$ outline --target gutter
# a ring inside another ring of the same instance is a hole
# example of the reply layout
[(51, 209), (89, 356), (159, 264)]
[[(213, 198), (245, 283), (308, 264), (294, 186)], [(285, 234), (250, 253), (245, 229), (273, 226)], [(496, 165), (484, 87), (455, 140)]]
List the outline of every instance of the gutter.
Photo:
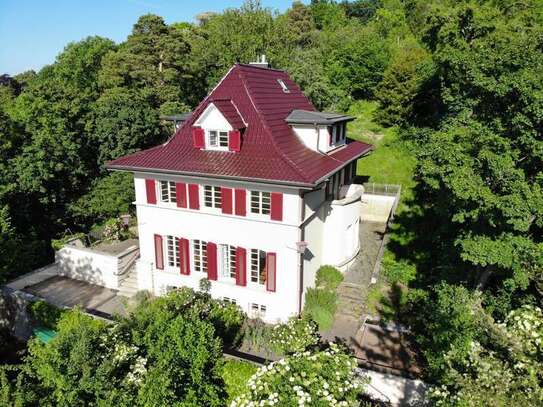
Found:
[(177, 175), (194, 177), (195, 178), (207, 179), (211, 178), (216, 179), (222, 179), (232, 181), (260, 183), (278, 185), (294, 188), (308, 189), (312, 189), (318, 184), (292, 182), (290, 181), (284, 181), (260, 179), (232, 176), (218, 176), (211, 174), (206, 174), (190, 172), (159, 169), (147, 169), (139, 167), (123, 166), (106, 166), (107, 169), (113, 171), (120, 171), (137, 172), (141, 173)]

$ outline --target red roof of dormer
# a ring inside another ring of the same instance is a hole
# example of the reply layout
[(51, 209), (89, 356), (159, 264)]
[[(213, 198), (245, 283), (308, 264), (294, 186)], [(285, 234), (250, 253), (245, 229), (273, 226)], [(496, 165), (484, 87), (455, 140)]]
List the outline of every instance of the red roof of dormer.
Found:
[(243, 129), (246, 125), (237, 108), (230, 99), (214, 99), (209, 101), (209, 103), (213, 103), (234, 129)]
[[(150, 172), (157, 172), (208, 177), (243, 179), (265, 182), (290, 184), (304, 186), (314, 186), (348, 163), (370, 151), (373, 146), (360, 142), (352, 141), (328, 154), (317, 152), (306, 147), (284, 119), (295, 109), (316, 111), (313, 105), (284, 71), (241, 64), (236, 64), (194, 111), (192, 115), (177, 131), (169, 141), (161, 145), (113, 160), (107, 164), (108, 169)], [(211, 101), (218, 107), (228, 120), (247, 123), (242, 139), (241, 152), (214, 151), (193, 148), (191, 127)], [(284, 92), (277, 79), (283, 80), (289, 91)], [(238, 117), (232, 117), (232, 106), (236, 111)]]

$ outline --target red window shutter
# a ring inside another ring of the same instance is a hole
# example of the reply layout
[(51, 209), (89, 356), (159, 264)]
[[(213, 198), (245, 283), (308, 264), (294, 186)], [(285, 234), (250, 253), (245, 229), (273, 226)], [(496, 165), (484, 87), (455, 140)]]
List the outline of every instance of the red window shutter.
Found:
[(155, 253), (155, 265), (157, 269), (162, 270), (164, 269), (163, 256), (163, 251), (162, 236), (156, 234), (154, 235)]
[(190, 265), (189, 242), (188, 240), (184, 238), (180, 238), (179, 241), (180, 264), (180, 273), (184, 275), (189, 275), (190, 273)]
[(281, 221), (283, 220), (283, 195), (282, 193), (272, 192), (271, 195), (271, 218), (272, 220)]
[(232, 214), (232, 189), (230, 188), (221, 187), (221, 199), (222, 213), (227, 214)]
[(276, 253), (267, 253), (266, 258), (266, 270), (267, 274), (266, 279), (266, 287), (267, 291), (276, 292)]
[(207, 259), (207, 272), (209, 280), (217, 280), (217, 247), (215, 243), (208, 242), (206, 247), (207, 247), (206, 251)]
[(235, 214), (239, 216), (246, 216), (246, 190), (244, 189), (235, 189)]
[(176, 183), (176, 197), (177, 207), (187, 208), (187, 197), (186, 184), (184, 183)]
[(146, 179), (145, 181), (146, 189), (147, 203), (151, 204), (155, 204), (157, 203), (156, 192), (155, 184), (155, 180), (151, 179)]
[(199, 188), (198, 184), (189, 184), (188, 186), (189, 198), (189, 208), (192, 209), (199, 209)]
[(199, 127), (193, 127), (192, 129), (193, 143), (194, 147), (197, 148), (205, 148), (205, 130)]
[(241, 138), (240, 131), (236, 130), (234, 130), (229, 132), (229, 150), (238, 152), (240, 151), (241, 143)]
[(246, 249), (237, 246), (236, 251), (236, 284), (240, 286), (246, 286)]

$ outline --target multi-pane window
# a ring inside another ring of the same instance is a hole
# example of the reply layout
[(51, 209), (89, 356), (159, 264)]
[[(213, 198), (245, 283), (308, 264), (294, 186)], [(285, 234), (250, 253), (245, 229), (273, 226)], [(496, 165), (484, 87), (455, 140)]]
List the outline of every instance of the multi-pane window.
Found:
[(209, 133), (209, 147), (228, 147), (228, 132), (224, 131), (210, 130)]
[(197, 272), (207, 273), (207, 256), (206, 251), (207, 247), (207, 243), (203, 241), (199, 240), (193, 240), (193, 249), (194, 267)]
[(250, 205), (251, 213), (260, 214), (270, 214), (271, 202), (271, 196), (270, 192), (256, 191), (250, 191)]
[(224, 302), (236, 305), (237, 303), (237, 301), (235, 299), (227, 297), (223, 297), (223, 300)]
[(204, 204), (206, 207), (217, 208), (221, 208), (221, 188), (217, 186), (213, 186), (205, 185), (204, 188)]
[(166, 250), (167, 256), (168, 266), (173, 267), (180, 267), (179, 241), (178, 237), (168, 235), (166, 238)]
[(264, 317), (266, 313), (266, 307), (267, 306), (254, 303), (251, 303), (251, 313), (253, 317)]
[(221, 273), (222, 277), (227, 278), (236, 278), (236, 247), (229, 245), (221, 245)]
[(176, 186), (175, 182), (169, 181), (160, 181), (161, 201), (164, 202), (176, 202)]
[(251, 249), (250, 263), (251, 267), (251, 282), (259, 284), (264, 285), (266, 281), (266, 252), (256, 249)]

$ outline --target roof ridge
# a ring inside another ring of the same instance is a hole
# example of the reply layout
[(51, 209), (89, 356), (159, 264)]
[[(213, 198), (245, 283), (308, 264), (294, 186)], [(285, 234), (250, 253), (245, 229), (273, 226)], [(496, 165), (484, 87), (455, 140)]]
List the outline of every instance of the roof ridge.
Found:
[[(282, 150), (278, 147), (272, 133), (262, 115), (260, 111), (256, 105), (249, 90), (242, 70), (240, 70), (239, 74), (244, 88), (252, 105), (256, 112), (264, 128), (270, 136), (273, 146), (283, 161), (288, 165), (300, 176), (307, 182), (311, 182), (306, 176), (290, 158), (286, 156)], [(268, 69), (266, 68), (260, 68), (263, 69)]]

